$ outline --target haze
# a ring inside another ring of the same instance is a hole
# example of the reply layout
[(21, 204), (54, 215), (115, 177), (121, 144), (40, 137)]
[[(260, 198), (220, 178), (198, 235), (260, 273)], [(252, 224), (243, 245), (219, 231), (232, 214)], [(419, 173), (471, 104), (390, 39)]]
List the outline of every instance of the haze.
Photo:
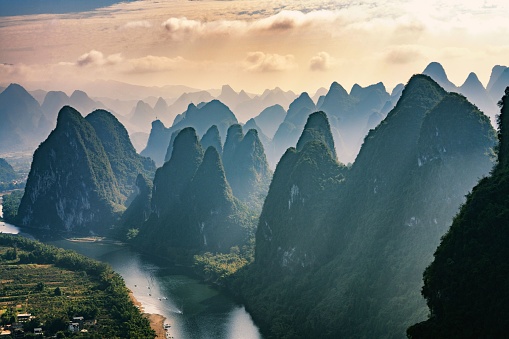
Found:
[[(447, 69), (450, 79), (459, 85), (473, 70), (485, 85), (493, 65), (505, 63), (509, 48), (507, 23), (508, 5), (503, 1), (406, 1), (189, 1), (177, 0), (164, 2), (148, 0), (115, 4), (97, 9), (79, 8), (70, 1), (62, 14), (30, 14), (56, 11), (56, 5), (31, 9), (2, 3), (0, 9), (3, 14), (30, 13), (26, 15), (0, 16), (0, 77), (2, 85), (15, 82), (34, 89), (71, 91), (88, 82), (98, 79), (113, 80), (146, 86), (183, 85), (203, 89), (219, 88), (226, 83), (238, 91), (242, 89), (254, 93), (278, 86), (286, 90), (315, 92), (319, 87), (327, 87), (336, 80), (348, 89), (355, 83), (365, 86), (382, 80), (389, 90), (422, 69), (431, 61), (438, 61)], [(108, 5), (115, 1), (97, 1), (98, 6)]]

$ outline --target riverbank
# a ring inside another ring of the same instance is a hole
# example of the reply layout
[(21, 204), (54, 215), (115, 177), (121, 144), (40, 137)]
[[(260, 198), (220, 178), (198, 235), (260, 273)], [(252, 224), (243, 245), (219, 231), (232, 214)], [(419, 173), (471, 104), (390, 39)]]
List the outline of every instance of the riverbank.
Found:
[(159, 338), (163, 339), (166, 338), (166, 332), (164, 328), (164, 324), (166, 319), (164, 316), (157, 314), (143, 313), (143, 308), (142, 303), (137, 300), (134, 296), (133, 292), (129, 290), (129, 296), (132, 302), (142, 313), (149, 321), (152, 329), (156, 334), (155, 338)]

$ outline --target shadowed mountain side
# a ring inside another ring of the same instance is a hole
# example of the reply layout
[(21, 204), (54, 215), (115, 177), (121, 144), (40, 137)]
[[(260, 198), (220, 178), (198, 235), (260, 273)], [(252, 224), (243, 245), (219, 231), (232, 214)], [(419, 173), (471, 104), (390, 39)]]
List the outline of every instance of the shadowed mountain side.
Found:
[(212, 125), (203, 136), (200, 142), (203, 148), (206, 149), (211, 146), (214, 147), (221, 157), (223, 152), (221, 138), (219, 132), (219, 131), (216, 125)]
[(181, 116), (176, 118), (173, 126), (169, 128), (165, 128), (161, 122), (152, 124), (152, 128), (147, 147), (142, 151), (141, 155), (150, 157), (155, 161), (156, 165), (161, 166), (164, 162), (170, 141), (171, 136), (175, 131), (189, 127), (193, 127), (199, 135), (204, 135), (212, 125), (216, 125), (223, 140), (226, 136), (226, 131), (230, 125), (237, 123), (237, 119), (228, 107), (217, 100), (213, 100), (198, 107), (191, 103), (187, 109)]
[[(495, 135), (488, 119), (462, 96), (447, 93), (428, 76), (416, 75), (407, 84), (396, 106), (378, 126), (368, 134), (357, 158), (343, 182), (325, 181), (313, 190), (329, 190), (330, 194), (323, 193), (311, 199), (303, 195), (305, 183), (323, 174), (317, 169), (311, 171), (297, 170), (288, 162), (301, 153), (289, 150), (278, 165), (263, 210), (258, 229), (255, 263), (238, 277), (235, 291), (241, 295), (252, 315), (268, 336), (304, 338), (375, 337), (403, 337), (407, 326), (426, 315), (425, 305), (419, 295), (421, 273), (465, 196), (478, 179), (489, 172), (493, 163), (490, 153), (495, 141)], [(305, 179), (304, 183), (295, 179), (280, 187), (278, 183), (296, 177)], [(298, 227), (302, 217), (309, 221)], [(308, 156), (310, 164), (320, 163)], [(283, 175), (280, 168), (287, 168)]]
[(509, 272), (508, 267), (503, 258), (509, 255), (507, 240), (509, 236), (507, 225), (509, 220), (507, 195), (509, 191), (508, 150), (507, 146), (508, 138), (507, 123), (509, 111), (509, 89), (507, 89), (500, 103), (502, 107), (499, 122), (499, 142), (498, 163), (490, 177), (482, 179), (467, 197), (467, 201), (456, 216), (449, 230), (442, 240), (434, 255), (434, 260), (424, 271), (424, 286), (421, 292), (426, 299), (430, 312), (427, 320), (414, 325), (408, 329), (407, 334), (410, 338), (421, 338), (482, 337), (503, 338), (507, 332), (508, 328), (507, 318), (503, 315), (508, 314), (509, 295), (504, 285)]
[(78, 233), (87, 234), (91, 231), (104, 234), (114, 221), (116, 212), (121, 210), (122, 196), (120, 192), (106, 152), (92, 125), (85, 120), (79, 112), (70, 107), (66, 106), (59, 111), (57, 126), (35, 152), (24, 194), (18, 213), (19, 223), (24, 226), (69, 231)]
[(111, 113), (104, 110), (97, 110), (86, 116), (85, 120), (91, 124), (100, 140), (108, 157), (111, 167), (116, 178), (119, 190), (127, 198), (132, 194), (136, 186), (136, 179), (139, 174), (143, 174), (148, 178), (153, 178), (156, 167), (153, 161), (149, 158), (143, 157), (137, 154), (131, 142), (126, 129)]

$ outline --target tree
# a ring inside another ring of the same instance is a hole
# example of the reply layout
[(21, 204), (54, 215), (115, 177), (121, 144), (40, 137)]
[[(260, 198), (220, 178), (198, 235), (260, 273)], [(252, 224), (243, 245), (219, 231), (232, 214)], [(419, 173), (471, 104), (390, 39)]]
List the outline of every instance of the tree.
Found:
[(35, 289), (37, 291), (43, 291), (45, 286), (43, 282), (38, 282)]
[(56, 287), (54, 291), (54, 295), (57, 296), (61, 296), (62, 294), (61, 289), (58, 287)]

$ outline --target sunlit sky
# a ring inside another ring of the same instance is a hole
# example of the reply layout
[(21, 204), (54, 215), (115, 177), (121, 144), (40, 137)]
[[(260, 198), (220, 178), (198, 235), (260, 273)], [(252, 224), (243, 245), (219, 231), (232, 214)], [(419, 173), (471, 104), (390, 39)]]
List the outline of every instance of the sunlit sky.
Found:
[(278, 86), (286, 90), (315, 92), (319, 87), (328, 87), (332, 81), (339, 81), (348, 91), (355, 82), (363, 86), (382, 81), (389, 90), (398, 83), (407, 81), (412, 74), (421, 72), (430, 61), (438, 61), (445, 67), (451, 81), (460, 86), (472, 70), (486, 85), (493, 65), (509, 65), (509, 13), (507, 0), (470, 1), (466, 0), (450, 0), (323, 1), (319, 0), (303, 1), (187, 1), (183, 0), (163, 1), (148, 0), (117, 4), (87, 12), (60, 14), (46, 14), (0, 17), (0, 84), (18, 82), (34, 89), (39, 87), (47, 90), (79, 88), (80, 84), (97, 79), (114, 80), (146, 86), (185, 85), (202, 89), (220, 88), (224, 84), (230, 84), (237, 92), (242, 89), (254, 93)]

